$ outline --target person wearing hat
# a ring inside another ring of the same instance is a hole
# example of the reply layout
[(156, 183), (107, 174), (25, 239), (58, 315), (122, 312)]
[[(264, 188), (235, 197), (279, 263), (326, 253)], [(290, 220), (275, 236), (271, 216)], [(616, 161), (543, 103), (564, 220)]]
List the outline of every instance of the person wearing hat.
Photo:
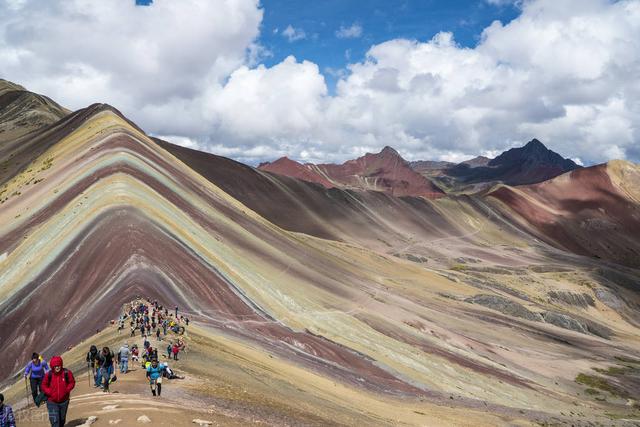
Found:
[(45, 376), (42, 382), (42, 390), (47, 399), (47, 408), (50, 422), (52, 427), (64, 427), (66, 420), (66, 416), (69, 404), (70, 393), (75, 386), (75, 380), (71, 371), (63, 368), (63, 359), (59, 356), (53, 356), (50, 362), (51, 369)]

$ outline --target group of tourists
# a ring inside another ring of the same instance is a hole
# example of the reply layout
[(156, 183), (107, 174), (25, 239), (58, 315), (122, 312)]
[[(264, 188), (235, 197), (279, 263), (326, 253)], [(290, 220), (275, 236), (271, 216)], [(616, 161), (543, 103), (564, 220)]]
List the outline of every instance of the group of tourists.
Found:
[[(129, 362), (137, 362), (144, 371), (153, 396), (161, 396), (162, 388), (162, 379), (183, 379), (170, 368), (168, 361), (172, 359), (178, 361), (178, 353), (185, 350), (186, 345), (182, 337), (189, 323), (189, 319), (179, 314), (177, 305), (171, 312), (157, 302), (147, 299), (146, 302), (136, 301), (126, 306), (124, 311), (118, 320), (118, 333), (122, 330), (128, 318), (131, 329), (131, 337), (135, 336), (135, 331), (140, 330), (143, 341), (141, 351), (135, 343), (130, 348), (128, 343), (124, 343), (116, 353), (107, 346), (100, 347), (91, 345), (86, 355), (87, 369), (94, 387), (100, 388), (105, 392), (110, 392), (110, 385), (118, 379), (115, 370), (116, 362), (120, 373), (126, 375), (129, 371)], [(33, 353), (31, 359), (24, 369), (25, 384), (30, 388), (33, 401), (38, 407), (45, 401), (51, 426), (64, 426), (71, 392), (75, 386), (75, 379), (71, 371), (64, 368), (62, 358), (58, 356), (52, 357), (49, 363), (38, 353)], [(0, 427), (15, 427), (15, 420), (11, 407), (4, 404), (4, 396), (0, 393)], [(166, 353), (161, 355), (167, 359), (165, 363), (159, 360), (157, 347), (153, 347), (149, 339), (155, 336), (158, 341), (167, 340), (168, 330), (178, 334), (175, 340), (168, 342)]]
[[(151, 337), (153, 333), (160, 342), (167, 334), (168, 330), (180, 334), (184, 333), (185, 327), (184, 325), (188, 326), (190, 320), (186, 317), (178, 314), (178, 306), (175, 307), (175, 314), (153, 300), (150, 306), (143, 303), (136, 304), (132, 304), (128, 314), (130, 329), (130, 337), (135, 337), (138, 330), (143, 338)], [(124, 325), (127, 317), (127, 313), (123, 313), (119, 320), (118, 331), (124, 329)]]
[[(28, 378), (31, 390), (31, 395), (36, 405), (39, 406), (45, 401), (51, 425), (56, 427), (65, 425), (66, 420), (66, 415), (69, 403), (69, 397), (71, 392), (75, 386), (75, 379), (71, 371), (63, 367), (63, 359), (59, 356), (53, 356), (48, 364), (38, 353), (33, 353), (31, 359), (25, 368), (24, 373), (25, 382)], [(15, 426), (15, 420), (13, 420), (13, 424), (9, 423), (5, 425), (11, 426)], [(3, 414), (2, 421), (5, 417), (3, 408)], [(14, 419), (12, 413), (10, 418)]]

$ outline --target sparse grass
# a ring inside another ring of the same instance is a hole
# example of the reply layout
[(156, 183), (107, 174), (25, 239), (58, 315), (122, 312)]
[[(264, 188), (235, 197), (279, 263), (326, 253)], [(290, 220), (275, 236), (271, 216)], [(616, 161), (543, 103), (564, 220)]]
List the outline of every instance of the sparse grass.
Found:
[(600, 393), (601, 392), (597, 390), (592, 388), (587, 388), (585, 391), (586, 394), (591, 395), (599, 395)]
[(575, 381), (580, 384), (588, 386), (589, 388), (596, 389), (608, 392), (613, 396), (626, 397), (626, 393), (619, 389), (604, 378), (597, 376), (588, 375), (583, 373), (579, 373), (575, 380)]
[(621, 362), (626, 363), (636, 364), (640, 364), (640, 360), (632, 358), (621, 356), (616, 356), (615, 359)]
[(53, 158), (48, 158), (44, 160), (43, 165), (38, 171), (43, 171), (49, 169), (53, 164)]
[(451, 269), (449, 270), (458, 271), (466, 271), (468, 267), (466, 265), (462, 264), (455, 264), (449, 268)]
[(623, 375), (630, 372), (634, 370), (634, 369), (630, 367), (626, 367), (614, 366), (607, 369), (593, 368), (596, 372), (610, 376)]

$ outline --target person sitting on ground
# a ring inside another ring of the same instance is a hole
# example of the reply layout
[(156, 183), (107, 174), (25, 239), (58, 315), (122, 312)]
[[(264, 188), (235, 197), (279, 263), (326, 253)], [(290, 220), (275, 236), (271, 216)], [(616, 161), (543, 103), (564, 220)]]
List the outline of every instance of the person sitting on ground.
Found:
[(31, 393), (35, 403), (39, 405), (37, 399), (38, 395), (42, 392), (41, 384), (44, 377), (49, 368), (46, 361), (41, 358), (39, 354), (34, 352), (30, 361), (26, 366), (24, 370), (24, 378), (29, 378)]
[(0, 392), (0, 427), (16, 427), (15, 418), (11, 406), (4, 404), (4, 395)]
[(132, 361), (139, 361), (139, 351), (137, 345), (134, 344), (132, 347), (131, 351)]
[(160, 396), (161, 394), (162, 379), (163, 367), (159, 365), (159, 364), (157, 359), (153, 359), (147, 369), (146, 375), (150, 382), (150, 386), (153, 396)]
[(168, 379), (182, 379), (186, 378), (183, 376), (179, 376), (169, 367), (168, 362), (165, 362), (162, 364), (164, 372), (164, 376)]
[(53, 356), (50, 362), (51, 369), (45, 376), (42, 382), (42, 390), (47, 399), (47, 408), (50, 422), (52, 427), (61, 427), (65, 425), (70, 393), (75, 386), (75, 380), (71, 371), (63, 368), (63, 362), (62, 358), (58, 356)]

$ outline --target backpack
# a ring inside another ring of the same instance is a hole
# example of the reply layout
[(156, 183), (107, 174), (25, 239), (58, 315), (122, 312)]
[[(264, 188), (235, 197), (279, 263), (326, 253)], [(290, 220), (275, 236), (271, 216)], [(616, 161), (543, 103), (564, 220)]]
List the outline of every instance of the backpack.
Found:
[[(50, 386), (52, 378), (53, 372), (50, 370), (46, 375), (45, 381), (46, 380), (47, 382), (47, 386)], [(63, 368), (64, 379), (65, 383), (69, 384), (68, 370), (65, 368)]]

